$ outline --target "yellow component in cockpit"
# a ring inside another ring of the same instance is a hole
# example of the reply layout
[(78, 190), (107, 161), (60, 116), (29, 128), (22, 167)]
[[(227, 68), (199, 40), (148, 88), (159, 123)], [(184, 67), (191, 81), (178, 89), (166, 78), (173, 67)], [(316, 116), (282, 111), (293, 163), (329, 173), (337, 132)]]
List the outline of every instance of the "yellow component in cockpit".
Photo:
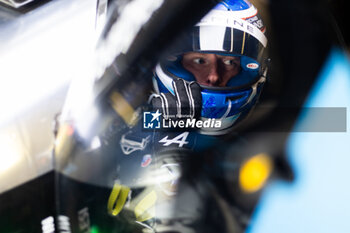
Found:
[(108, 212), (114, 216), (116, 216), (119, 214), (123, 207), (127, 199), (128, 195), (130, 191), (130, 188), (116, 183), (113, 188), (109, 198), (107, 208), (108, 208)]
[(157, 198), (157, 195), (155, 191), (152, 191), (146, 195), (141, 201), (139, 201), (134, 210), (137, 221), (143, 222), (152, 218), (155, 216), (155, 206)]
[(270, 175), (273, 168), (272, 162), (270, 158), (267, 154), (262, 153), (254, 156), (249, 159), (243, 163), (240, 169), (239, 174), (239, 184), (241, 188), (244, 192), (250, 193), (255, 192), (261, 189), (265, 184), (267, 180)]

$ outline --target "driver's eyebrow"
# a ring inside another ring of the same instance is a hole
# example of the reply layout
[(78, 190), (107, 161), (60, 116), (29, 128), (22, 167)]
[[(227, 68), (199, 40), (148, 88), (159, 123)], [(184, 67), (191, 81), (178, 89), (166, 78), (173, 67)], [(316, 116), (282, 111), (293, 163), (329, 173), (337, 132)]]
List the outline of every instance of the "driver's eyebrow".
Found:
[(218, 55), (217, 54), (218, 58), (223, 59), (227, 58), (228, 59), (236, 60), (240, 60), (239, 57), (233, 56), (228, 56)]

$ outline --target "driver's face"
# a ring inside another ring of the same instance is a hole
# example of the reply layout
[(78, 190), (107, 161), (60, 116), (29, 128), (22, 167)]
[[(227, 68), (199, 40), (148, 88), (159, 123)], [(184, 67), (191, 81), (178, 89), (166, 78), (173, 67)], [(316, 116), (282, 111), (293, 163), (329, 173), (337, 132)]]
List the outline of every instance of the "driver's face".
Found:
[(190, 52), (183, 55), (182, 66), (187, 70), (192, 73), (195, 77), (197, 82), (202, 85), (211, 86), (224, 87), (230, 79), (236, 75), (240, 72), (240, 57), (225, 56), (214, 54), (198, 53), (194, 52)]

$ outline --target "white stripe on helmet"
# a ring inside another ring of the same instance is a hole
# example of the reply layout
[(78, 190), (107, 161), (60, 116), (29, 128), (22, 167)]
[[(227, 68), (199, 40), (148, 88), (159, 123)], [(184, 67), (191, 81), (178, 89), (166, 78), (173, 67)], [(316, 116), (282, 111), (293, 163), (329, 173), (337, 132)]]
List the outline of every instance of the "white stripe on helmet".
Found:
[(203, 50), (211, 50), (224, 51), (223, 47), (225, 35), (226, 28), (224, 27), (208, 27), (204, 26), (206, 27), (200, 27), (199, 30), (199, 34), (200, 42), (199, 40), (200, 49)]
[[(201, 29), (206, 26), (216, 26), (229, 27), (243, 31), (251, 35), (257, 39), (265, 48), (267, 44), (267, 39), (263, 32), (261, 32), (259, 28), (258, 28), (254, 25), (238, 17), (237, 16), (236, 11), (230, 11), (212, 10), (196, 25), (202, 28)], [(218, 48), (211, 48), (213, 49), (212, 50), (216, 50)], [(211, 49), (207, 49), (207, 50), (211, 50)]]
[(157, 64), (156, 69), (155, 67), (155, 71), (158, 77), (163, 84), (169, 91), (171, 93), (174, 95), (175, 94), (174, 91), (172, 83), (173, 79), (171, 78), (166, 74), (164, 72), (160, 65), (161, 64)]

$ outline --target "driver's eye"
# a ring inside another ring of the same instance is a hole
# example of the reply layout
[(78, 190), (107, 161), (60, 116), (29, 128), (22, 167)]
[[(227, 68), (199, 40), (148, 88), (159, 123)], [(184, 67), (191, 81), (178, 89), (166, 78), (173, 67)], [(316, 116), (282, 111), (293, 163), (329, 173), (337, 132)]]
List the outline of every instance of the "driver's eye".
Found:
[(234, 65), (235, 64), (234, 60), (230, 59), (227, 59), (223, 60), (223, 63), (226, 65)]
[(201, 58), (196, 58), (192, 60), (194, 61), (193, 62), (197, 64), (205, 64), (205, 59)]

